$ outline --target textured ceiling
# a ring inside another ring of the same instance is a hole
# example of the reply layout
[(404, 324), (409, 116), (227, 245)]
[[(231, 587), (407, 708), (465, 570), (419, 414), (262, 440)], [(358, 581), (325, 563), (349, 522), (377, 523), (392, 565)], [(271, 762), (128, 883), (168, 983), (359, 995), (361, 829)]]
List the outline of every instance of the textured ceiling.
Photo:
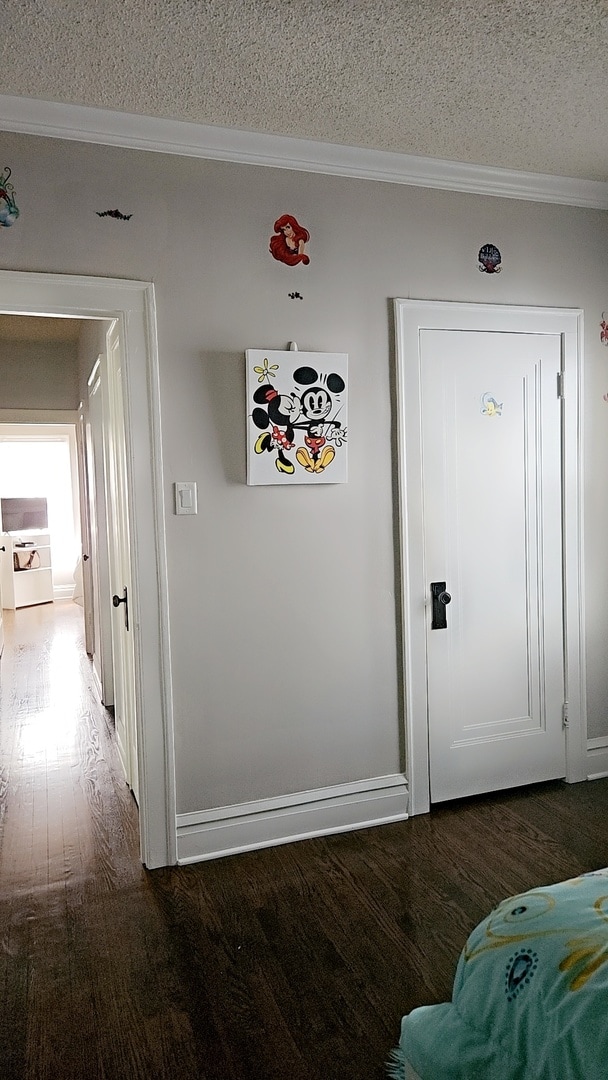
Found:
[(608, 0), (266, 0), (18, 0), (13, 0), (2, 9), (0, 45), (0, 93), (358, 146), (587, 179), (608, 181), (608, 78), (606, 72), (608, 37)]

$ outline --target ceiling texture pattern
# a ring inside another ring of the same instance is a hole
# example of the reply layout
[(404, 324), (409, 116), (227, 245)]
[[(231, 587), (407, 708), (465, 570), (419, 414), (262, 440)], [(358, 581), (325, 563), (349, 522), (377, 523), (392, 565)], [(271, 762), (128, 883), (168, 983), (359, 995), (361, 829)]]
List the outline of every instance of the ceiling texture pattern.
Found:
[(3, 8), (0, 44), (0, 93), (345, 145), (560, 176), (608, 181), (608, 0), (294, 0), (61, 0), (13, 0)]

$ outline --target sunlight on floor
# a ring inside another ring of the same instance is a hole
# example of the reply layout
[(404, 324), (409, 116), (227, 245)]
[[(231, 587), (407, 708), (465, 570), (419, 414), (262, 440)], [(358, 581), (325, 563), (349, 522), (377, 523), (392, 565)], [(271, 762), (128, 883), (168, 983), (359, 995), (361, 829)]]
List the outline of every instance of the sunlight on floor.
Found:
[[(67, 623), (63, 620), (61, 627), (53, 626), (52, 611), (46, 612), (40, 609), (23, 609), (15, 613), (15, 629), (21, 631), (27, 626), (38, 626), (41, 622), (48, 622), (47, 648), (38, 648), (36, 664), (28, 679), (28, 706), (19, 729), (18, 744), (23, 763), (51, 765), (72, 754), (76, 748), (82, 705), (82, 693), (80, 663), (77, 644), (81, 631), (79, 615)], [(31, 709), (33, 701), (43, 707)]]

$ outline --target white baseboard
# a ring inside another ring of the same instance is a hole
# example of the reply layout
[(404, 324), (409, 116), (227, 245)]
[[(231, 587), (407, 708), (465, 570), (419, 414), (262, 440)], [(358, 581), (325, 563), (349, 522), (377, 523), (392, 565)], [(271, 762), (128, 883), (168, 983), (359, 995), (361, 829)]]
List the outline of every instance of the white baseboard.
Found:
[(408, 815), (408, 791), (405, 777), (399, 774), (292, 794), (281, 797), (228, 806), (206, 811), (177, 815), (177, 854), (179, 864), (195, 862), (318, 836), (349, 831), (406, 819)]
[(101, 682), (97, 671), (94, 662), (91, 665), (91, 672), (93, 683), (99, 700), (103, 705), (103, 694)]
[(603, 778), (608, 776), (608, 737), (587, 740), (587, 779), (591, 780)]
[(53, 588), (53, 600), (58, 601), (69, 600), (73, 599), (74, 589), (74, 584), (70, 585), (55, 585)]

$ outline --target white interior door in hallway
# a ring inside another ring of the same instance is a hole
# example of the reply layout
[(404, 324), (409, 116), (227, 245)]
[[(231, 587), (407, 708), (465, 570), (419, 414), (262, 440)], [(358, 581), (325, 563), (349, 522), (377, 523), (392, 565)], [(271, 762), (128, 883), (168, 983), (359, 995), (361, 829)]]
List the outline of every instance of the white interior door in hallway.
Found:
[[(406, 630), (406, 685), (410, 726), (424, 727), (427, 766), (419, 771), (425, 804), (567, 776), (567, 723), (568, 677), (565, 633), (563, 523), (563, 389), (564, 337), (558, 326), (529, 330), (515, 315), (505, 322), (503, 309), (495, 326), (460, 326), (451, 311), (445, 325), (417, 325), (410, 354), (400, 353), (402, 395), (412, 367), (416, 375), (408, 380), (416, 398), (409, 400), (408, 421), (416, 408), (415, 432), (406, 431), (403, 411), (401, 456)], [(416, 691), (413, 665), (407, 659), (417, 649), (425, 671)], [(416, 736), (410, 738), (410, 772), (415, 771)], [(409, 445), (410, 468), (404, 467)]]
[[(1, 660), (4, 648), (4, 637), (3, 616), (2, 599), (1, 584), (0, 580), (0, 658)], [(0, 547), (0, 550), (4, 550), (4, 547)]]
[(105, 389), (107, 407), (104, 411), (104, 426), (106, 497), (110, 542), (109, 549), (110, 588), (113, 600), (113, 617), (111, 623), (113, 670), (114, 708), (117, 743), (127, 782), (139, 803), (136, 720), (136, 700), (135, 689), (136, 677), (132, 622), (129, 618), (129, 601), (133, 602), (133, 590), (131, 574), (131, 548), (128, 503), (128, 481), (125, 436), (125, 422), (123, 392), (123, 359), (117, 320), (108, 331), (106, 356), (102, 366), (102, 385)]
[(450, 330), (422, 330), (420, 336), (423, 447), (424, 557), (429, 585), (438, 583), (426, 611), (431, 802), (482, 792), (565, 776), (565, 737), (562, 714), (564, 697), (561, 520), (560, 406), (557, 387), (561, 361), (560, 336)]

